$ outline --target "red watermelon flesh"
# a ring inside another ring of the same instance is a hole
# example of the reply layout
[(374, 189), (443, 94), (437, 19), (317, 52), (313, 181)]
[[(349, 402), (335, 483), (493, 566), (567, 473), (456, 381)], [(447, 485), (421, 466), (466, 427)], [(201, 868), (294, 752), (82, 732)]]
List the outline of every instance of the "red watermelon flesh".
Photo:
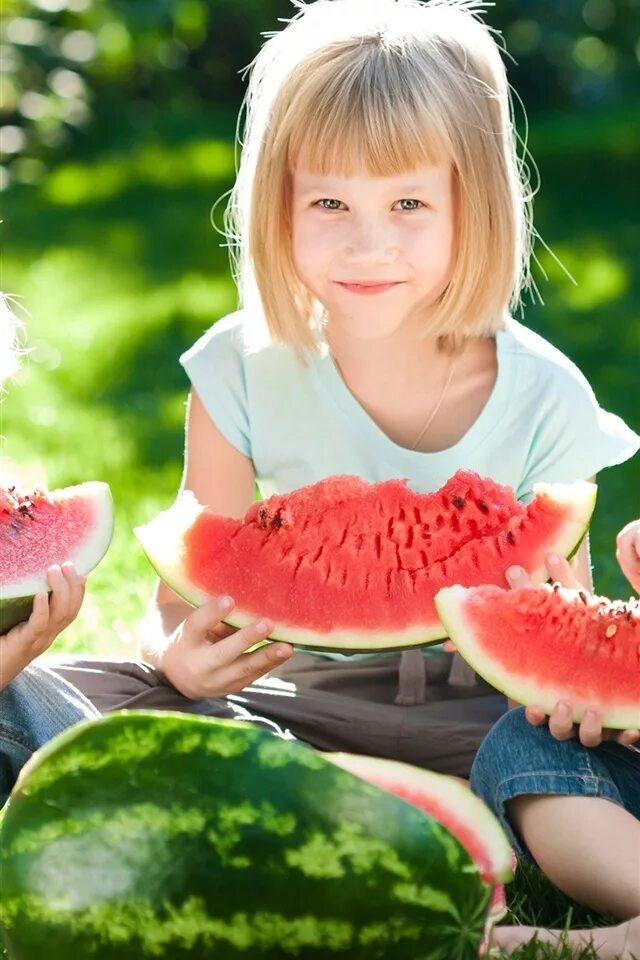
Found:
[(506, 835), (497, 819), (480, 798), (473, 794), (469, 787), (459, 779), (439, 774), (392, 760), (341, 753), (324, 753), (325, 758), (357, 776), (391, 793), (423, 811), (447, 828), (465, 848), (478, 867), (482, 880), (491, 885), (511, 881), (513, 873), (512, 852)]
[(640, 729), (640, 604), (635, 599), (624, 603), (555, 585), (509, 591), (491, 585), (469, 589), (457, 586), (442, 590), (435, 599), (443, 622), (461, 654), (481, 676), (512, 699), (523, 704), (538, 704), (549, 714), (560, 699), (570, 701), (574, 708), (573, 721), (580, 722), (588, 705), (602, 709), (604, 727)]
[(423, 645), (446, 637), (432, 600), (441, 587), (452, 584), (505, 583), (504, 570), (513, 563), (527, 567), (536, 579), (546, 579), (544, 556), (551, 549), (568, 556), (584, 536), (595, 501), (595, 486), (587, 483), (541, 487), (533, 501), (526, 506), (516, 500), (511, 489), (460, 470), (437, 493), (419, 494), (397, 479), (373, 485), (354, 477), (337, 477), (252, 505), (243, 520), (220, 517), (188, 497), (136, 532), (150, 560), (161, 577), (186, 600), (199, 605), (212, 595), (230, 594), (237, 603), (228, 621), (238, 627), (260, 615), (276, 622), (272, 636), (301, 646), (343, 650), (387, 650)]
[(28, 494), (13, 487), (0, 488), (0, 633), (29, 616), (34, 594), (48, 590), (45, 573), (50, 565), (72, 561), (79, 573), (86, 574), (99, 562), (109, 545), (113, 528), (113, 508), (108, 485), (100, 482), (88, 482), (79, 485), (49, 492), (38, 490)]

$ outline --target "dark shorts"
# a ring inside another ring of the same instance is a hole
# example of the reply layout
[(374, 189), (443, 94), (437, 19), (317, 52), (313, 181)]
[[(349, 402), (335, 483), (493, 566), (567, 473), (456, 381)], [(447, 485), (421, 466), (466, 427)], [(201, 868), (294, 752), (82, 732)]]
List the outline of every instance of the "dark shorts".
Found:
[(471, 685), (449, 683), (452, 656), (443, 652), (423, 658), (426, 675), (422, 702), (401, 705), (397, 702), (401, 654), (386, 654), (363, 660), (336, 660), (298, 652), (282, 666), (238, 694), (218, 699), (189, 700), (180, 694), (157, 670), (143, 663), (84, 660), (57, 661), (53, 668), (78, 688), (102, 713), (120, 709), (165, 709), (218, 717), (251, 719), (273, 729), (274, 724), (312, 746), (326, 751), (345, 751), (397, 759), (440, 772), (468, 777), (476, 750), (494, 723), (506, 710), (506, 699), (481, 680)]

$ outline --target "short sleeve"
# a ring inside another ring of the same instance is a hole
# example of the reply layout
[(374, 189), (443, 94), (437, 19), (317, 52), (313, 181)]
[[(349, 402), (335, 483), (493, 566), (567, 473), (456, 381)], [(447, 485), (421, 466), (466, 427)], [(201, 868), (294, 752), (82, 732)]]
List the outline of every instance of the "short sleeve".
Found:
[(218, 321), (188, 350), (180, 357), (180, 361), (209, 416), (229, 443), (248, 457), (252, 457), (244, 360), (244, 348), (240, 315), (233, 314)]
[(607, 467), (622, 463), (631, 458), (640, 448), (640, 438), (620, 417), (601, 409), (588, 381), (574, 365), (567, 361), (566, 367), (553, 370), (540, 394), (540, 407), (533, 432), (523, 477), (516, 494), (524, 501), (532, 498), (534, 484), (540, 482), (571, 482), (587, 479)]

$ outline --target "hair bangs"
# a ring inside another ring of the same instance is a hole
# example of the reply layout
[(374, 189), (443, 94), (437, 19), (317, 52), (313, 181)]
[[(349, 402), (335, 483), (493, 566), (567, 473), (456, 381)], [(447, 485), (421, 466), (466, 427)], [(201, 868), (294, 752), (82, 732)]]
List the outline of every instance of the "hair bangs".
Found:
[(326, 70), (316, 68), (312, 85), (300, 84), (288, 111), (293, 125), (289, 132), (288, 162), (290, 170), (299, 166), (321, 176), (332, 173), (347, 176), (360, 169), (375, 177), (390, 176), (430, 164), (437, 164), (452, 157), (451, 145), (443, 121), (430, 103), (423, 102), (422, 90), (417, 91), (403, 74), (403, 51), (378, 48), (373, 54), (368, 44), (368, 55), (359, 57), (354, 64), (352, 49), (344, 51), (344, 65), (336, 67), (335, 59), (326, 64)]

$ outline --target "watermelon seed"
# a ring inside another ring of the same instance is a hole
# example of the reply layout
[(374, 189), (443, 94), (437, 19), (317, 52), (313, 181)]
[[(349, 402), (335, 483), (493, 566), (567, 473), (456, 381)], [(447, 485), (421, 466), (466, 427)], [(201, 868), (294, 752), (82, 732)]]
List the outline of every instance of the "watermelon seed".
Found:
[(466, 506), (466, 500), (460, 496), (454, 497), (452, 502), (455, 507), (462, 509)]
[(613, 637), (616, 633), (618, 629), (615, 624), (610, 624), (607, 628), (605, 632), (605, 637), (609, 638)]
[(579, 596), (581, 601), (586, 605), (588, 601), (587, 600), (587, 596), (585, 592), (583, 591), (579, 591)]
[(261, 507), (258, 512), (258, 516), (260, 524), (263, 529), (266, 529), (268, 525), (268, 517), (267, 508)]
[(483, 513), (486, 514), (490, 513), (488, 505), (485, 503), (481, 501), (477, 504), (479, 510)]
[(559, 582), (555, 582), (554, 581), (553, 588), (554, 593), (558, 593), (560, 589), (560, 584)]
[(510, 545), (514, 546), (516, 542), (515, 537), (512, 531), (508, 531), (506, 539)]
[(281, 528), (283, 524), (283, 520), (281, 515), (279, 511), (278, 511), (275, 516), (273, 522), (273, 524), (276, 529), (280, 529)]

